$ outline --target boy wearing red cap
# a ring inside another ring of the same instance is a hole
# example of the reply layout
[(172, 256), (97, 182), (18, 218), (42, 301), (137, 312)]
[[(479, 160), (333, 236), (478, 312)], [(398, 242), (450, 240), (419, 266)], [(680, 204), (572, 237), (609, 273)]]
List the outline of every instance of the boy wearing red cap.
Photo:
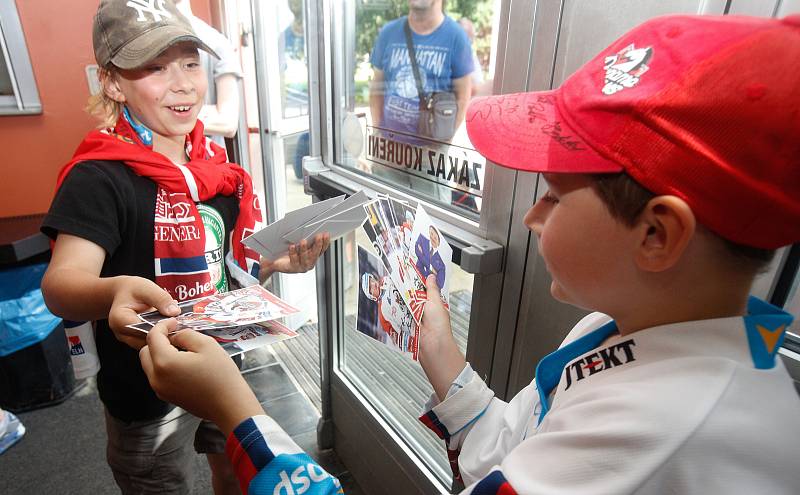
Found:
[(249, 175), (238, 164), (229, 163), (224, 150), (205, 137), (198, 115), (203, 105), (208, 81), (199, 61), (199, 49), (214, 54), (194, 33), (190, 24), (171, 1), (102, 0), (93, 23), (93, 47), (100, 70), (101, 91), (89, 104), (103, 120), (102, 129), (89, 132), (59, 176), (56, 195), (41, 229), (55, 241), (51, 263), (41, 286), (48, 305), (55, 314), (76, 321), (94, 320), (101, 369), (96, 384), (105, 409), (108, 438), (107, 459), (122, 493), (190, 493), (195, 450), (208, 456), (215, 493), (239, 492), (236, 479), (223, 452), (225, 438), (215, 426), (161, 400), (150, 387), (138, 361), (138, 351), (145, 343), (145, 334), (125, 327), (140, 320), (136, 314), (154, 307), (168, 316), (180, 313), (176, 302), (228, 291), (234, 280), (243, 286), (258, 283), (274, 271), (293, 272), (309, 270), (329, 242), (324, 234), (311, 245), (291, 246), (289, 256), (267, 261), (240, 242), (261, 223), (260, 206)]
[[(465, 361), (452, 338), (448, 313), (436, 297), (428, 301), (423, 319), (420, 361), (434, 389), (433, 406), (421, 419), (445, 440), (456, 469), (472, 494), (797, 493), (800, 488), (800, 400), (777, 353), (793, 316), (748, 294), (755, 276), (771, 260), (774, 249), (800, 240), (800, 71), (800, 18), (762, 19), (740, 17), (670, 16), (653, 19), (630, 31), (553, 91), (487, 97), (474, 101), (468, 110), (467, 129), (476, 149), (501, 166), (543, 173), (550, 190), (529, 210), (524, 222), (537, 236), (539, 250), (552, 277), (551, 294), (559, 300), (594, 311), (573, 328), (559, 348), (539, 361), (534, 381), (507, 403), (499, 400)], [(230, 435), (227, 449), (250, 493), (270, 493), (282, 483), (281, 473), (302, 462), (297, 449), (248, 395), (230, 388), (224, 404), (199, 403), (191, 393), (190, 357), (168, 345), (165, 325), (152, 332), (140, 358), (155, 389), (219, 423)], [(201, 335), (182, 333), (172, 342), (197, 353), (222, 356)], [(338, 487), (320, 476), (318, 493), (333, 493)], [(434, 276), (428, 276), (428, 294), (438, 294)], [(221, 377), (208, 395), (223, 388)]]
[(543, 173), (550, 190), (530, 209), (523, 221), (537, 236), (539, 251), (552, 278), (551, 293), (558, 300), (593, 311), (573, 328), (558, 350), (539, 361), (534, 382), (507, 403), (500, 401), (465, 363), (450, 335), (448, 315), (437, 302), (428, 302), (423, 323), (420, 361), (435, 390), (438, 403), (421, 419), (447, 442), (465, 482), (481, 493), (514, 493), (580, 493), (797, 493), (800, 480), (795, 464), (799, 454), (800, 401), (777, 353), (792, 316), (748, 295), (754, 278), (769, 262), (776, 248), (800, 241), (800, 74), (785, 69), (800, 65), (800, 19), (671, 16), (654, 19), (629, 32), (576, 72), (557, 90), (482, 98), (473, 102), (468, 111), (468, 133), (476, 149), (497, 165)]

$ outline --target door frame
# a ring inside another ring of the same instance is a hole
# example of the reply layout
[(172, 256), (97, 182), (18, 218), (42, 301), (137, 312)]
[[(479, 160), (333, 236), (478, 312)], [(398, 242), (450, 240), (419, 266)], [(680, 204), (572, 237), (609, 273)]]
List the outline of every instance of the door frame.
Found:
[[(519, 301), (518, 297), (503, 301), (496, 296), (503, 291), (513, 293), (522, 283), (522, 272), (508, 278), (509, 269), (518, 270), (525, 262), (524, 256), (506, 267), (507, 247), (512, 237), (518, 251), (527, 252), (528, 232), (511, 228), (511, 219), (521, 218), (518, 211), (512, 215), (514, 192), (518, 179), (516, 172), (495, 167), (486, 171), (483, 207), (479, 224), (466, 220), (452, 211), (429, 204), (425, 200), (392, 190), (384, 185), (335, 164), (336, 119), (340, 117), (337, 106), (343, 86), (335, 70), (344, 63), (338, 51), (348, 34), (330, 27), (344, 25), (343, 16), (350, 12), (332, 0), (314, 2), (306, 0), (309, 37), (309, 56), (311, 99), (311, 149), (323, 166), (307, 178), (309, 188), (318, 199), (365, 189), (371, 196), (379, 192), (422, 203), (454, 247), (454, 261), (464, 266), (466, 258), (474, 256), (481, 259), (474, 280), (467, 357), (475, 370), (489, 382), (491, 375), (507, 378), (511, 359), (508, 352), (497, 353), (498, 330), (507, 333), (502, 342), (512, 342)], [(321, 448), (334, 447), (339, 457), (367, 492), (394, 493), (436, 493), (449, 490), (378, 413), (366, 396), (340, 368), (343, 343), (340, 332), (344, 329), (342, 277), (344, 273), (342, 258), (344, 247), (341, 240), (333, 243), (322, 262), (319, 309), (323, 410), (318, 429), (318, 441)], [(524, 19), (533, 19), (535, 3), (502, 0), (501, 4), (496, 69), (495, 90), (526, 89), (528, 68), (502, 60), (530, 60), (533, 33)], [(501, 309), (513, 316), (499, 327)], [(519, 35), (527, 35), (528, 42), (519, 43)]]

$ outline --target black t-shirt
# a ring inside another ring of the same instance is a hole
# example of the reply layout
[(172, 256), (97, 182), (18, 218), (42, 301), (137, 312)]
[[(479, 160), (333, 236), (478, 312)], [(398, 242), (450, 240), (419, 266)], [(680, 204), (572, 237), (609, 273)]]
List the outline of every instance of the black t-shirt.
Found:
[[(140, 276), (151, 280), (155, 279), (154, 256), (154, 220), (157, 186), (152, 180), (137, 175), (121, 161), (86, 161), (75, 166), (64, 181), (56, 195), (42, 226), (42, 232), (54, 239), (61, 232), (81, 237), (102, 247), (107, 252), (100, 277), (111, 277), (121, 275)], [(141, 367), (137, 351), (118, 341), (104, 319), (96, 322), (96, 341), (101, 367), (97, 380), (100, 398), (113, 416), (123, 421), (144, 420), (161, 417), (175, 407), (158, 399), (151, 388)], [(225, 229), (224, 254), (228, 252), (230, 231), (239, 213), (238, 200), (233, 196), (218, 196), (203, 203), (215, 209), (222, 217)]]

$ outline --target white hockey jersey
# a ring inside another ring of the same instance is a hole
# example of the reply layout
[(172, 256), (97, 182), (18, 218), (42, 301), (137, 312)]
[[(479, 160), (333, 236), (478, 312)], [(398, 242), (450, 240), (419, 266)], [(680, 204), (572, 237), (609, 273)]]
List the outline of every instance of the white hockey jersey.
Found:
[(748, 316), (706, 320), (658, 326), (621, 337), (609, 317), (595, 313), (578, 322), (559, 349), (544, 358), (537, 367), (535, 380), (507, 403), (500, 401), (468, 365), (456, 380), (444, 401), (435, 405), (420, 419), (447, 441), (449, 451), (459, 454), (457, 464), (467, 488), (464, 493), (541, 494), (800, 494), (800, 399), (780, 359), (775, 358), (792, 315), (752, 297)]

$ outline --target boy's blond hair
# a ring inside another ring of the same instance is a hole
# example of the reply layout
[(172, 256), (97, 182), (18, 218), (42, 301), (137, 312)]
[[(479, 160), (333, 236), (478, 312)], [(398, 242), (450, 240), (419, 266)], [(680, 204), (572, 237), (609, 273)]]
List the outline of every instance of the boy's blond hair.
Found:
[(115, 78), (117, 73), (112, 64), (111, 66), (98, 69), (98, 76), (100, 83), (100, 91), (94, 94), (89, 97), (85, 109), (89, 114), (95, 117), (100, 121), (96, 127), (102, 129), (114, 126), (120, 113), (122, 112), (123, 105), (109, 97), (105, 91), (105, 83), (110, 78)]

